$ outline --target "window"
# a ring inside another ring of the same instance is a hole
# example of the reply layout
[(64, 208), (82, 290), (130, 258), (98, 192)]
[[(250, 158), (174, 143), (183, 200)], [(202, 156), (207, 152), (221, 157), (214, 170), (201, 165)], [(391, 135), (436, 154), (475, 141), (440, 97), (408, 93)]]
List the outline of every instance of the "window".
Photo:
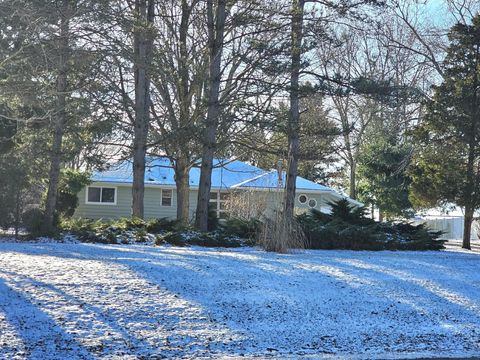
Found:
[(115, 205), (116, 203), (116, 188), (104, 187), (88, 187), (87, 192), (86, 203), (100, 204), (104, 204)]
[(317, 201), (314, 199), (310, 199), (308, 202), (308, 206), (311, 208), (315, 208), (317, 205)]
[(226, 208), (227, 208), (226, 203), (229, 199), (230, 195), (229, 193), (217, 192), (211, 192), (210, 195), (210, 199), (209, 201), (212, 206), (216, 211), (217, 213), (217, 217), (221, 219), (225, 219), (228, 216)]
[(172, 206), (172, 202), (173, 190), (169, 189), (162, 189), (161, 192), (161, 205), (164, 206)]
[(298, 201), (302, 204), (308, 203), (307, 202), (307, 196), (303, 194), (301, 194), (300, 196), (299, 194)]

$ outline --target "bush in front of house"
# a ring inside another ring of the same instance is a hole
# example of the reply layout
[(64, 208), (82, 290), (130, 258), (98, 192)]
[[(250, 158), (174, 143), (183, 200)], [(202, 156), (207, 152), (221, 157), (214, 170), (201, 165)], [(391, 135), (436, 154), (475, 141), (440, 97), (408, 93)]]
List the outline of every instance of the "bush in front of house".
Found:
[(146, 229), (149, 233), (158, 234), (165, 232), (177, 230), (181, 228), (182, 226), (177, 220), (173, 220), (168, 218), (160, 218), (156, 219), (152, 219), (147, 221), (146, 224)]
[(166, 219), (156, 219), (147, 221), (136, 218), (121, 218), (113, 220), (95, 220), (79, 218), (63, 219), (60, 225), (61, 231), (72, 234), (79, 240), (84, 242), (116, 244), (139, 243), (154, 242), (157, 235), (158, 234), (172, 230), (175, 223)]
[(254, 241), (250, 239), (244, 239), (241, 235), (251, 234), (254, 225), (253, 221), (238, 222), (233, 220), (227, 221), (224, 225), (225, 231), (217, 230), (205, 233), (199, 232), (188, 227), (182, 226), (176, 221), (164, 218), (145, 221), (137, 218), (121, 218), (113, 220), (94, 220), (78, 218), (63, 219), (59, 226), (63, 232), (73, 235), (80, 241), (91, 243), (118, 244), (147, 243), (154, 243), (158, 245), (168, 244), (176, 246), (193, 246), (191, 245), (210, 247), (236, 247), (254, 245)]
[(249, 220), (233, 217), (229, 217), (223, 222), (219, 226), (219, 231), (225, 236), (229, 236), (238, 237), (243, 239), (250, 240), (254, 242), (258, 235), (261, 229), (262, 222), (255, 218), (247, 219)]
[[(256, 236), (259, 230), (260, 225), (260, 221), (256, 219), (247, 220), (233, 217), (230, 217), (219, 223), (218, 219), (214, 222), (215, 226), (213, 226), (209, 232), (200, 232), (192, 228), (176, 226), (172, 226), (168, 231), (158, 235), (155, 241), (156, 245), (163, 245), (168, 244), (176, 246), (196, 246), (233, 248), (245, 246), (254, 246), (256, 241)], [(216, 218), (216, 212), (211, 211), (211, 217)]]
[(332, 208), (331, 214), (325, 214), (315, 210), (298, 216), (297, 218), (303, 229), (307, 240), (307, 248), (314, 249), (339, 249), (362, 250), (436, 250), (443, 249), (444, 240), (438, 240), (442, 233), (428, 230), (424, 225), (414, 225), (406, 222), (394, 223), (389, 222), (383, 223), (377, 222), (365, 216), (365, 209), (359, 208), (352, 208), (346, 200), (341, 200), (330, 204)]
[[(56, 237), (58, 234), (57, 230), (49, 227), (45, 222), (45, 214), (43, 210), (37, 207), (35, 207), (24, 211), (21, 216), (22, 224), (25, 229), (28, 233), (28, 238), (36, 238), (42, 236)], [(58, 217), (55, 215), (55, 221), (58, 222)]]
[(433, 231), (428, 229), (425, 224), (414, 225), (410, 223), (402, 222), (400, 223), (385, 223), (380, 225), (388, 236), (390, 240), (387, 244), (387, 249), (391, 249), (392, 244), (398, 250), (436, 250), (445, 249), (444, 244), (446, 240), (439, 240), (439, 237), (443, 234), (442, 231)]
[(213, 247), (236, 248), (244, 246), (249, 246), (254, 245), (249, 241), (236, 236), (226, 235), (218, 231), (210, 232), (201, 232), (194, 230), (183, 230), (179, 231), (174, 231), (163, 234), (157, 236), (155, 243), (157, 245), (165, 245), (167, 244), (175, 246), (192, 246)]
[(73, 215), (78, 204), (78, 194), (81, 190), (83, 188), (91, 183), (90, 177), (90, 173), (72, 169), (63, 169), (61, 173), (58, 189), (58, 194), (56, 204), (56, 210), (57, 216), (65, 218), (71, 218)]
[[(347, 201), (342, 200), (332, 204), (332, 214), (325, 214), (315, 210), (298, 216), (295, 223), (296, 227), (278, 229), (277, 223), (272, 220), (243, 219), (231, 217), (219, 223), (215, 230), (203, 233), (191, 228), (180, 225), (177, 221), (164, 218), (145, 221), (140, 219), (124, 218), (108, 221), (80, 219), (69, 219), (61, 221), (61, 231), (75, 235), (80, 241), (115, 244), (132, 243), (154, 243), (158, 245), (222, 247), (261, 246), (265, 249), (275, 251), (285, 251), (290, 248), (326, 249), (375, 250), (436, 250), (444, 248), (444, 241), (438, 239), (442, 233), (428, 230), (424, 225), (415, 225), (403, 222), (399, 223), (380, 223), (366, 217), (364, 209), (352, 208)], [(291, 243), (282, 250), (270, 249), (266, 240), (276, 241), (281, 236), (288, 240), (302, 240), (302, 247)], [(32, 229), (42, 224), (40, 215), (32, 212)], [(281, 219), (280, 212), (277, 217)]]

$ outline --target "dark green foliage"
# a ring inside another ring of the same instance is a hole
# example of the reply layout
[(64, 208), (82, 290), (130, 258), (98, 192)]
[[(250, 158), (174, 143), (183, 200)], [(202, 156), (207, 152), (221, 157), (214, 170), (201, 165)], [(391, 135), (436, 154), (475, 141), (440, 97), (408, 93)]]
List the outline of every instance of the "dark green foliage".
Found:
[[(0, 117), (0, 154), (6, 153), (8, 151), (14, 146), (13, 138), (17, 131), (17, 122), (9, 120)], [(8, 111), (4, 104), (0, 103), (0, 113), (6, 114)]]
[(82, 238), (94, 238), (95, 233), (101, 234), (106, 229), (112, 229), (116, 232), (123, 232), (127, 231), (140, 232), (152, 234), (158, 234), (176, 230), (178, 230), (178, 222), (175, 220), (171, 220), (166, 218), (154, 219), (146, 221), (138, 218), (121, 218), (113, 220), (94, 220), (79, 218), (75, 218), (71, 219), (63, 219), (60, 224), (60, 228), (62, 231), (69, 232)]
[[(33, 192), (29, 189), (31, 186), (31, 162), (24, 158), (22, 154), (18, 154), (13, 150), (7, 153), (0, 153), (0, 227), (7, 228), (13, 227), (18, 229), (21, 224), (21, 216), (27, 205), (30, 201), (30, 194)], [(0, 143), (2, 140), (0, 133)]]
[(180, 226), (179, 222), (177, 220), (173, 220), (166, 218), (158, 218), (160, 219), (155, 219), (147, 221), (146, 228), (146, 230), (150, 233), (157, 234), (159, 233), (171, 231), (178, 230)]
[(437, 250), (444, 249), (444, 240), (437, 240), (443, 233), (440, 231), (434, 231), (430, 230), (423, 224), (416, 225), (406, 222), (402, 222), (400, 223), (386, 223), (380, 224), (383, 228), (384, 232), (392, 237), (391, 238), (396, 241), (390, 242), (399, 250)]
[(298, 216), (298, 220), (302, 226), (307, 239), (307, 247), (313, 249), (340, 249), (363, 250), (434, 250), (443, 249), (444, 240), (438, 240), (441, 232), (430, 231), (423, 225), (414, 225), (407, 223), (380, 223), (365, 217), (364, 209), (352, 208), (345, 199), (331, 204), (333, 212), (329, 215), (314, 211)]
[(75, 218), (73, 219), (65, 220), (61, 222), (60, 227), (62, 231), (70, 233), (76, 236), (80, 241), (96, 243), (125, 243), (146, 242), (150, 241), (153, 236), (147, 231), (148, 223), (143, 220), (134, 218), (123, 218), (116, 220), (106, 221), (98, 220), (96, 221), (87, 219)]
[(58, 194), (56, 206), (56, 211), (60, 216), (68, 218), (72, 216), (78, 204), (78, 197), (77, 195), (83, 188), (91, 183), (90, 174), (76, 170), (70, 169), (64, 169), (61, 174), (58, 190)]
[(422, 208), (443, 205), (451, 203), (464, 208), (464, 232), (463, 247), (470, 248), (470, 230), (475, 211), (480, 208), (480, 127), (480, 15), (476, 14), (470, 24), (458, 24), (452, 27), (448, 35), (450, 43), (444, 63), (445, 69), (442, 83), (434, 88), (433, 98), (427, 104), (425, 118), (416, 128), (413, 133), (416, 149), (410, 172), (413, 182), (410, 197), (415, 206)]
[(360, 178), (358, 189), (360, 199), (365, 203), (370, 204), (374, 204), (388, 218), (409, 218), (412, 214), (412, 205), (409, 199), (409, 188), (411, 180), (406, 172), (411, 156), (411, 146), (402, 143), (398, 137), (378, 131), (373, 140), (367, 143), (362, 150), (362, 154), (358, 167), (358, 174)]
[(217, 216), (217, 212), (216, 208), (214, 204), (209, 204), (208, 211), (208, 231), (213, 231), (217, 229), (219, 224), (219, 220)]
[(339, 245), (344, 248), (355, 250), (380, 250), (384, 249), (384, 242), (382, 238), (383, 234), (379, 234), (376, 230), (374, 226), (357, 226), (353, 225), (342, 229), (338, 231), (338, 237)]
[(237, 218), (227, 218), (220, 226), (220, 232), (225, 236), (233, 236), (238, 237), (244, 239), (254, 240), (259, 233), (260, 229), (261, 222), (254, 218), (248, 220)]
[(30, 235), (34, 237), (42, 235), (44, 228), (44, 219), (45, 219), (43, 211), (39, 208), (31, 208), (22, 213), (22, 223), (25, 228)]
[(311, 209), (310, 212), (310, 214), (306, 213), (302, 214), (302, 216), (307, 216), (313, 220), (321, 222), (327, 222), (331, 220), (332, 220), (332, 216), (329, 214), (324, 213), (319, 210), (315, 209)]
[(126, 230), (133, 229), (143, 229), (147, 227), (147, 223), (145, 220), (138, 218), (133, 217), (131, 218), (122, 218), (115, 220), (113, 220), (109, 222), (114, 227)]
[(183, 247), (188, 245), (183, 233), (179, 232), (169, 232), (161, 236), (157, 237), (155, 241), (155, 245), (162, 245), (169, 244), (175, 246), (179, 246)]
[(363, 207), (356, 207), (350, 204), (347, 199), (343, 199), (336, 202), (331, 202), (328, 204), (331, 208), (331, 214), (329, 215), (324, 214), (317, 210), (313, 210), (316, 212), (312, 216), (320, 221), (331, 220), (338, 219), (352, 224), (359, 225), (370, 225), (374, 223), (374, 220), (366, 217), (367, 208)]
[(249, 221), (242, 225), (237, 222), (235, 226), (229, 226), (229, 230), (226, 232), (217, 231), (204, 233), (191, 230), (182, 226), (175, 220), (171, 220), (164, 218), (146, 221), (136, 218), (122, 218), (108, 221), (83, 219), (79, 218), (63, 219), (60, 225), (61, 230), (69, 233), (75, 236), (83, 242), (121, 244), (125, 243), (150, 242), (154, 242), (158, 245), (163, 244), (169, 244), (177, 246), (187, 246), (194, 245), (212, 247), (236, 247), (248, 245), (253, 245), (253, 240), (244, 240), (235, 233), (241, 233), (248, 234), (254, 228), (254, 221)]
[(190, 230), (185, 231), (174, 231), (158, 236), (155, 241), (156, 245), (161, 245), (168, 244), (176, 246), (191, 246), (193, 245), (207, 247), (216, 247), (235, 248), (251, 244), (240, 238), (233, 236), (226, 236), (218, 232), (201, 232)]

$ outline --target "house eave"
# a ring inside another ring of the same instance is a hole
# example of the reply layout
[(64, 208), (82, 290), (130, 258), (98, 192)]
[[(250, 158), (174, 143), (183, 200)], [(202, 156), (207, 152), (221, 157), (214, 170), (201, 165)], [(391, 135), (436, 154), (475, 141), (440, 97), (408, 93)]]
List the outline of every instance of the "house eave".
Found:
[[(243, 187), (239, 186), (231, 187), (220, 187), (212, 186), (211, 189), (214, 190), (240, 190), (271, 191), (283, 191), (283, 188), (271, 187)], [(123, 182), (123, 181), (94, 180), (93, 180), (91, 185), (100, 184), (107, 184), (115, 186), (121, 186), (128, 187), (132, 186), (132, 182), (128, 181)], [(336, 194), (340, 195), (331, 189), (325, 190), (307, 189), (297, 188), (297, 192), (308, 193), (327, 193)], [(173, 184), (149, 183), (145, 183), (145, 187), (152, 188), (161, 188), (176, 189), (176, 186)], [(194, 190), (198, 190), (198, 186), (191, 185), (190, 189)]]

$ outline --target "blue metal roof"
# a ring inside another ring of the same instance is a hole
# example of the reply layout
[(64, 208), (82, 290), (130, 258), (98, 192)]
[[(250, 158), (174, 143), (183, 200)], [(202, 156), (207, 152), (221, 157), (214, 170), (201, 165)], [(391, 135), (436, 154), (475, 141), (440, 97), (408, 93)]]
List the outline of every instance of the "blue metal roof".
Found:
[[(223, 188), (227, 189), (232, 188), (277, 188), (279, 180), (277, 171), (267, 171), (237, 160), (232, 161), (216, 159), (214, 162), (214, 167), (212, 175), (212, 188)], [(174, 173), (171, 161), (165, 157), (149, 157), (147, 160), (145, 176), (145, 184), (171, 186), (175, 186)], [(111, 166), (108, 170), (100, 172), (95, 172), (91, 179), (96, 182), (129, 183), (133, 182), (131, 161), (122, 161)], [(296, 184), (297, 189), (324, 192), (333, 190), (323, 185), (318, 184), (298, 176)], [(199, 186), (200, 171), (200, 167), (193, 167), (190, 171), (190, 186), (195, 187)], [(285, 184), (285, 173), (281, 182)]]
[[(274, 170), (275, 171), (266, 172), (256, 177), (237, 184), (232, 187), (236, 188), (268, 188), (270, 189), (279, 187), (279, 176), (278, 172)], [(323, 192), (328, 191), (333, 191), (333, 190), (323, 185), (315, 183), (301, 177), (297, 177), (296, 182), (296, 188), (300, 190), (315, 190)], [(280, 185), (285, 184), (286, 178), (286, 174), (282, 173), (282, 179)]]

